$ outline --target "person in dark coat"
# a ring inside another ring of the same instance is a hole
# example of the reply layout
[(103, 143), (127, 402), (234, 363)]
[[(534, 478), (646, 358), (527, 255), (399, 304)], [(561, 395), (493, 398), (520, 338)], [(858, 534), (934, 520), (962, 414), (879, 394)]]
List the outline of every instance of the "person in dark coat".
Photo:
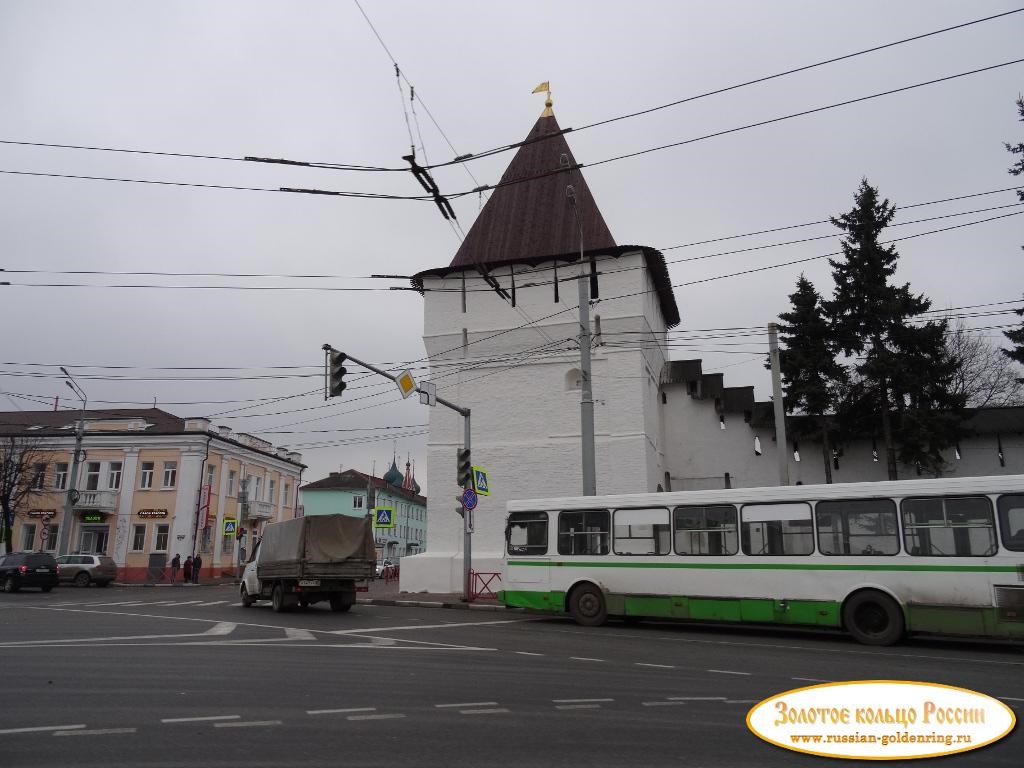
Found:
[(184, 581), (187, 583), (192, 581), (193, 560), (191, 556), (188, 556), (184, 563), (183, 569)]
[(198, 584), (203, 562), (200, 554), (197, 554), (193, 561), (193, 567), (192, 571), (193, 579), (193, 583)]
[(176, 553), (171, 562), (171, 571), (172, 575), (171, 580), (172, 584), (176, 583), (178, 571), (179, 571), (181, 567), (181, 563), (180, 554)]

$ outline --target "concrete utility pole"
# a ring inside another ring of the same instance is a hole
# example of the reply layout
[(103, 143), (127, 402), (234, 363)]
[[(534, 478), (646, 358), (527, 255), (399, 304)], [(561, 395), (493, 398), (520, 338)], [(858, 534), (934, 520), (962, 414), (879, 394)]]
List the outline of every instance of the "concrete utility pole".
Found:
[(778, 325), (771, 322), (768, 326), (769, 338), (775, 427), (779, 480), (779, 484), (783, 486), (789, 485), (788, 458), (788, 446), (786, 434), (784, 407), (781, 383), (781, 374), (778, 341)]
[(82, 407), (76, 431), (75, 445), (64, 503), (63, 518), (59, 530), (57, 549), (58, 556), (68, 554), (70, 547), (71, 531), (73, 520), (74, 505), (77, 500), (77, 480), (83, 441), (85, 412), (87, 408), (87, 396), (65, 368), (59, 368), (67, 378), (66, 384), (82, 401)]
[[(582, 221), (576, 198), (575, 188), (569, 184), (566, 189), (566, 194), (572, 205), (579, 231), (580, 243), (579, 273), (577, 277), (578, 287), (579, 319), (579, 341), (581, 357), (581, 432), (582, 454), (582, 493), (586, 496), (596, 495), (596, 467), (594, 425), (594, 405), (591, 378), (591, 338), (589, 313), (590, 291), (589, 278), (585, 273), (584, 249)], [(564, 154), (562, 158), (567, 162), (567, 158)]]
[[(463, 511), (464, 555), (463, 561), (464, 600), (469, 603), (472, 599), (472, 586), (471, 582), (472, 560), (472, 529), (470, 525), (470, 511)], [(438, 403), (462, 415), (464, 420), (464, 450), (468, 453), (471, 449), (471, 409), (461, 407), (436, 395), (433, 391), (417, 386), (415, 390), (427, 396)], [(398, 384), (400, 379), (370, 364), (343, 353), (345, 359), (353, 362)], [(338, 352), (329, 344), (324, 344), (322, 348), (328, 358), (327, 373), (330, 377), (330, 357), (332, 352)], [(472, 488), (472, 471), (465, 487)]]

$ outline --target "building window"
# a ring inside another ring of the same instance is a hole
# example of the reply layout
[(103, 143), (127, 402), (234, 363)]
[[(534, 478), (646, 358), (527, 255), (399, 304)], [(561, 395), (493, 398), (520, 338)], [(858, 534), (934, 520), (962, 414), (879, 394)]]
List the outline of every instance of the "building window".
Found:
[(132, 551), (137, 552), (143, 551), (145, 546), (146, 532), (147, 525), (143, 524), (135, 524), (133, 528), (132, 547)]
[(44, 486), (45, 481), (46, 463), (36, 463), (33, 467), (33, 473), (31, 487), (34, 490), (42, 490)]
[(169, 524), (158, 524), (156, 527), (156, 534), (154, 546), (154, 552), (166, 552), (168, 547), (169, 529)]
[(172, 488), (176, 486), (177, 463), (176, 461), (166, 461), (163, 465), (163, 473), (162, 488)]
[(200, 542), (199, 546), (200, 552), (207, 554), (212, 553), (213, 549), (212, 540), (213, 527), (208, 527), (200, 530)]
[(360, 495), (354, 495), (352, 498), (352, 509), (364, 509), (364, 497)]
[(268, 492), (268, 501), (272, 504), (276, 504), (277, 500), (276, 495), (276, 481), (272, 479), (269, 481)]
[(253, 490), (252, 500), (257, 501), (262, 500), (261, 490), (262, 490), (262, 476), (255, 476), (255, 485), (249, 485)]
[(216, 465), (207, 465), (207, 485), (210, 487), (212, 495), (212, 489), (215, 483), (216, 471)]
[(100, 474), (101, 468), (101, 462), (88, 462), (86, 465), (86, 483), (85, 490), (93, 491), (99, 489)]
[(237, 474), (234, 470), (229, 470), (228, 477), (227, 496), (230, 497), (235, 495), (235, 486)]
[(140, 489), (151, 489), (153, 486), (153, 479), (155, 464), (153, 461), (141, 462), (141, 470)]
[(108, 479), (108, 488), (111, 490), (119, 490), (121, 484), (122, 466), (122, 462), (112, 462), (109, 464)]
[(229, 555), (233, 553), (234, 547), (234, 541), (235, 539), (234, 534), (228, 533), (223, 535), (222, 540), (222, 553)]
[(59, 525), (55, 524), (48, 524), (46, 528), (48, 535), (47, 539), (42, 543), (42, 549), (48, 551), (55, 551), (58, 545)]
[(68, 467), (68, 463), (55, 463), (54, 489), (61, 490), (65, 489), (67, 484)]
[(33, 550), (34, 548), (36, 535), (36, 525), (33, 523), (25, 523), (22, 528), (22, 541), (21, 550)]
[(291, 485), (287, 483), (284, 486), (283, 494), (283, 498), (282, 500), (284, 505), (290, 504), (290, 499)]

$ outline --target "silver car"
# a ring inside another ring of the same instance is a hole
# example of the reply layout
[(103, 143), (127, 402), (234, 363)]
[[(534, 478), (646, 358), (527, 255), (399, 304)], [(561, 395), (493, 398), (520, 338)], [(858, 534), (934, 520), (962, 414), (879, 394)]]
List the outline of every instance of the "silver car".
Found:
[(57, 557), (57, 562), (60, 567), (59, 578), (61, 582), (71, 582), (78, 586), (86, 587), (93, 583), (101, 587), (106, 587), (117, 578), (117, 566), (113, 559), (107, 555), (85, 554), (74, 554)]

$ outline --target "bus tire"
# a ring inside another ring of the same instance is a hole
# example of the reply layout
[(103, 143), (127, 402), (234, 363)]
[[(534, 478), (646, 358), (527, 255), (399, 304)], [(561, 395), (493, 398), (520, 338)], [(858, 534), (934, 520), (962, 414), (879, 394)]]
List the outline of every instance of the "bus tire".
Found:
[(905, 634), (905, 621), (901, 606), (890, 596), (877, 590), (863, 590), (850, 596), (843, 605), (842, 614), (844, 627), (857, 641), (865, 645), (886, 646), (899, 642)]
[(607, 619), (607, 610), (603, 594), (599, 588), (593, 584), (585, 583), (574, 588), (569, 597), (569, 610), (576, 623), (583, 626), (601, 626)]

